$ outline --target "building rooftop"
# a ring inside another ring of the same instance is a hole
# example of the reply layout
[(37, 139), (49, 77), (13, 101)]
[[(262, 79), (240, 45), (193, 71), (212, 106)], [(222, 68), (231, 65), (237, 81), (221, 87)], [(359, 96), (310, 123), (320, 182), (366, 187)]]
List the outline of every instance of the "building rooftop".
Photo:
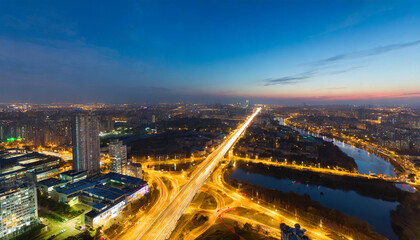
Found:
[(13, 151), (5, 150), (0, 152), (0, 178), (8, 175), (12, 175), (19, 172), (30, 171), (34, 171), (41, 172), (47, 170), (51, 170), (51, 168), (58, 168), (60, 158), (50, 156), (35, 152), (29, 152), (18, 149)]
[(148, 183), (142, 179), (121, 174), (113, 172), (111, 172), (109, 173), (104, 175), (100, 177), (101, 180), (110, 179), (108, 180), (113, 180), (119, 182), (123, 184), (128, 184), (135, 185), (139, 184), (140, 185)]
[(58, 162), (55, 164), (59, 164), (59, 158), (57, 157), (49, 157), (47, 158), (36, 158), (28, 160), (23, 161), (21, 162), (20, 160), (19, 164), (30, 169), (30, 168), (53, 162)]
[[(120, 183), (124, 185), (130, 185), (131, 188), (133, 184), (135, 187), (140, 186), (147, 184), (147, 182), (142, 179), (133, 177), (111, 172), (96, 178), (83, 180), (73, 183), (66, 184), (66, 187), (57, 188), (56, 191), (63, 194), (68, 195), (81, 191), (90, 192), (86, 189), (96, 189), (99, 191), (91, 191), (91, 193), (95, 192), (98, 193), (98, 196), (102, 196), (103, 191), (116, 194), (120, 196), (125, 194), (129, 194), (129, 192), (110, 186), (103, 185), (108, 181)], [(55, 179), (47, 179), (39, 183), (41, 184), (53, 184), (61, 180)], [(68, 171), (61, 174), (66, 174), (75, 176), (84, 172), (76, 172)]]
[(79, 171), (79, 172), (71, 170), (67, 170), (69, 171), (62, 172), (61, 175), (65, 175), (73, 177), (71, 176), (75, 176), (86, 173), (88, 171)]
[(27, 169), (25, 167), (17, 165), (13, 166), (5, 168), (0, 169), (0, 176), (4, 174), (5, 174), (17, 171), (23, 170)]
[(107, 206), (108, 205), (93, 202), (91, 205), (93, 209), (98, 210), (96, 211), (101, 211), (105, 209)]
[(94, 209), (92, 209), (92, 210), (85, 214), (85, 216), (89, 217), (93, 219), (94, 218), (98, 215), (99, 215), (100, 211), (98, 211)]
[(129, 194), (129, 192), (116, 188), (110, 186), (102, 185), (98, 185), (94, 188), (102, 189), (108, 191), (114, 192), (121, 195), (128, 194)]
[[(122, 200), (110, 206), (106, 206), (106, 208), (102, 208), (101, 210), (95, 210), (96, 208), (91, 210), (91, 211), (85, 214), (85, 216), (92, 218), (92, 219), (103, 213), (116, 206), (123, 201), (125, 200)], [(101, 204), (98, 205), (98, 207), (100, 207), (99, 205), (103, 205)], [(93, 208), (93, 205), (92, 206)]]
[(7, 165), (14, 164), (18, 164), (19, 161), (24, 161), (30, 159), (36, 158), (42, 156), (42, 154), (31, 152), (33, 153), (15, 153), (4, 150), (0, 155), (0, 165), (4, 166)]
[(93, 187), (95, 188), (89, 189), (85, 189), (84, 192), (89, 193), (87, 194), (92, 195), (90, 194), (101, 197), (105, 199), (106, 200), (114, 201), (118, 199), (124, 195), (120, 194), (119, 194), (115, 192), (100, 188), (97, 186)]
[(43, 185), (48, 187), (52, 187), (58, 185), (56, 184), (66, 183), (67, 181), (62, 180), (54, 178), (48, 178), (50, 179), (46, 179), (39, 182), (36, 184)]
[(97, 183), (84, 180), (79, 181), (74, 183), (68, 184), (63, 188), (60, 188), (56, 189), (57, 192), (62, 193), (68, 195), (72, 194), (76, 192), (84, 190), (90, 188), (94, 187)]

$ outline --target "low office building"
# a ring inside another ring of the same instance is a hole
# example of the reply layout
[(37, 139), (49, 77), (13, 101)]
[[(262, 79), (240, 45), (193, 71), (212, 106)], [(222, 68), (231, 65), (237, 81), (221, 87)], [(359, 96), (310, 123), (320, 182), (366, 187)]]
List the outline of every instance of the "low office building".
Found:
[(111, 219), (116, 217), (126, 206), (127, 202), (123, 200), (116, 204), (108, 207), (100, 211), (94, 210), (91, 211), (85, 214), (85, 224), (86, 224), (95, 228), (103, 224), (107, 221)]
[[(94, 208), (92, 203), (93, 209), (85, 215), (85, 224), (89, 225), (93, 227), (97, 227), (103, 224), (107, 221), (115, 217), (131, 202), (142, 197), (148, 192), (149, 188), (147, 184), (131, 192), (124, 194), (125, 198), (118, 198), (117, 202), (102, 209)], [(104, 205), (99, 205), (102, 206)]]
[(57, 168), (52, 168), (54, 169), (50, 169), (42, 171), (30, 171), (26, 174), (32, 181), (37, 182), (51, 178), (58, 175), (59, 173), (59, 169)]
[(67, 181), (71, 183), (86, 179), (87, 179), (88, 176), (87, 171), (80, 171), (78, 172), (71, 170), (68, 171), (60, 173), (60, 179)]
[(52, 191), (56, 188), (59, 188), (64, 186), (69, 182), (64, 180), (54, 178), (50, 178), (38, 182), (37, 185), (38, 188), (42, 196), (43, 195), (50, 195)]
[(89, 178), (75, 182), (69, 182), (64, 176), (59, 180), (45, 180), (39, 183), (38, 186), (41, 192), (49, 194), (55, 200), (72, 205), (80, 202), (92, 206), (92, 210), (85, 215), (85, 223), (91, 226), (95, 227), (114, 217), (131, 202), (144, 196), (149, 190), (148, 183), (142, 179), (112, 172), (107, 174)]
[(103, 185), (97, 185), (93, 187), (94, 188), (84, 190), (83, 193), (85, 201), (85, 202), (94, 203), (104, 203), (102, 202), (108, 203), (112, 205), (126, 198), (126, 196), (130, 193), (125, 191), (115, 188)]
[(25, 176), (28, 176), (35, 182), (41, 181), (58, 175), (58, 171), (60, 163), (60, 158), (52, 156), (45, 155), (40, 153), (28, 151), (21, 149), (9, 149), (0, 152), (0, 183), (12, 182), (16, 180)]
[(110, 173), (103, 175), (97, 179), (100, 182), (104, 184), (108, 183), (109, 184), (114, 184), (121, 185), (122, 188), (129, 189), (134, 189), (144, 185), (148, 183), (143, 180), (143, 179), (135, 177), (120, 174), (111, 172)]
[(5, 184), (0, 187), (0, 239), (10, 239), (22, 233), (27, 230), (37, 222), (38, 215), (37, 208), (37, 192), (34, 184), (22, 179), (11, 184)]
[(88, 180), (81, 180), (81, 181), (70, 183), (58, 188), (55, 188), (51, 191), (50, 196), (55, 200), (72, 205), (76, 204), (76, 203), (80, 202), (80, 196), (83, 192), (85, 190), (93, 188), (93, 187), (99, 183), (96, 182), (92, 182)]

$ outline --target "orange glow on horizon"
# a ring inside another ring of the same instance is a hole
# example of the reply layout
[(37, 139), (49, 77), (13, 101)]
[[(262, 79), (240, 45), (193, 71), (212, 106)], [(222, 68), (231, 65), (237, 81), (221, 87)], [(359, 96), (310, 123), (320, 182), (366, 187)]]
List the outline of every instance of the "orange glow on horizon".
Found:
[(377, 92), (357, 93), (351, 94), (353, 93), (347, 93), (337, 94), (337, 93), (329, 95), (327, 94), (312, 95), (306, 94), (304, 95), (300, 93), (298, 94), (286, 94), (288, 93), (282, 94), (265, 94), (261, 93), (253, 94), (252, 93), (248, 94), (238, 94), (240, 93), (234, 94), (238, 97), (241, 97), (273, 99), (298, 99), (318, 101), (323, 101), (346, 100), (368, 100), (372, 99), (376, 100), (387, 99), (413, 99), (419, 98), (418, 101), (420, 101), (420, 90), (415, 92)]

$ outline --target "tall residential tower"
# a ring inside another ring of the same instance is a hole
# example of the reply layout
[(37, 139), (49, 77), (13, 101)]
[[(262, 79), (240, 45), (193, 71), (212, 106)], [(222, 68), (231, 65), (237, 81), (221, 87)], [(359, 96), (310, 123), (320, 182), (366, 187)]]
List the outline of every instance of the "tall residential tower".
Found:
[(87, 170), (89, 175), (100, 173), (100, 149), (99, 126), (99, 122), (97, 117), (89, 114), (85, 114), (78, 112), (73, 116), (72, 123), (72, 131), (73, 153), (73, 170), (78, 172)]

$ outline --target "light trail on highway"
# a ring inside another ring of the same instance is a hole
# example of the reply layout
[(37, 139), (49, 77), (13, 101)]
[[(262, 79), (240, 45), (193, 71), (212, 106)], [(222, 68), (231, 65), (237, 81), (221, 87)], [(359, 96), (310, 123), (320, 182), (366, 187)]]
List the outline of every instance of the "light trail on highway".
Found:
[(144, 231), (135, 238), (136, 240), (145, 239), (156, 239), (154, 240), (162, 239), (162, 240), (167, 238), (175, 227), (178, 220), (182, 215), (189, 204), (207, 179), (219, 163), (220, 161), (228, 151), (240, 137), (241, 135), (250, 124), (256, 115), (260, 112), (261, 108), (258, 108), (239, 129), (235, 130), (227, 139), (200, 164), (194, 174), (186, 184), (181, 189), (175, 197), (171, 201), (163, 211), (155, 218), (153, 222), (148, 225)]
[(128, 228), (124, 233), (120, 233), (116, 236), (110, 239), (132, 239), (131, 235), (132, 236), (136, 236), (141, 234), (142, 230), (146, 228), (153, 220), (153, 216), (157, 215), (165, 208), (166, 204), (170, 202), (171, 195), (162, 179), (158, 174), (158, 172), (154, 171), (147, 171), (151, 182), (155, 182), (157, 185), (158, 190), (159, 188), (160, 193), (159, 197), (156, 203), (154, 203), (152, 207), (145, 215), (140, 215), (144, 213), (141, 211), (139, 212), (140, 216), (138, 218), (135, 222), (135, 226)]

